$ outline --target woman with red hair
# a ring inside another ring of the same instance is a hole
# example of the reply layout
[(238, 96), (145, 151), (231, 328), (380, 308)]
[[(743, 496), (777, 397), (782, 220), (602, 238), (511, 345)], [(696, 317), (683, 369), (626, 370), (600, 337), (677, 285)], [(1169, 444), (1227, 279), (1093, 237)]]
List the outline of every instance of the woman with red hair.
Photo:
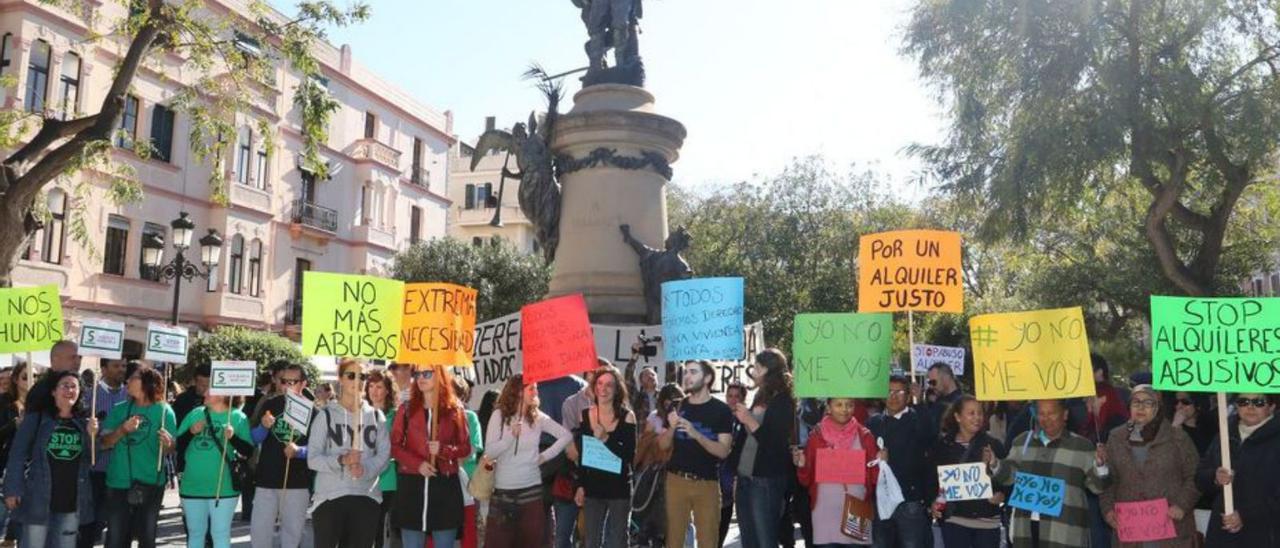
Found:
[(455, 394), (450, 376), (445, 366), (433, 365), (413, 371), (409, 401), (398, 410), (391, 433), (392, 456), (398, 464), (397, 500), (392, 512), (392, 524), (401, 530), (402, 541), (405, 547), (423, 547), (429, 535), (437, 547), (452, 547), (463, 521), (463, 496), (459, 473), (460, 461), (471, 455), (472, 449), (462, 405)]

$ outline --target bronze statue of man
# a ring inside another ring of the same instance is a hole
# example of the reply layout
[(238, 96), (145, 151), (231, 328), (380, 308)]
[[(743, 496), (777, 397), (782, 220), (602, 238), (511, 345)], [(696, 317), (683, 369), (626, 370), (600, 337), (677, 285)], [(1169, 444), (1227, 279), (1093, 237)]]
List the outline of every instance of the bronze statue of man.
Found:
[(620, 227), (625, 242), (640, 256), (640, 265), (646, 308), (646, 315), (649, 325), (658, 325), (662, 322), (661, 309), (662, 283), (673, 280), (690, 279), (693, 275), (693, 271), (680, 253), (689, 248), (693, 238), (682, 225), (672, 232), (665, 241), (665, 249), (661, 250), (649, 247), (632, 236), (629, 225), (623, 223)]
[[(643, 67), (638, 50), (638, 25), (643, 13), (642, 0), (573, 0), (574, 4), (582, 9), (582, 17), (588, 31), (589, 38), (585, 46), (588, 59), (588, 71), (583, 80), (585, 85), (600, 83), (620, 83), (643, 86)], [(615, 51), (616, 66), (609, 69), (606, 57), (607, 51), (611, 48)]]

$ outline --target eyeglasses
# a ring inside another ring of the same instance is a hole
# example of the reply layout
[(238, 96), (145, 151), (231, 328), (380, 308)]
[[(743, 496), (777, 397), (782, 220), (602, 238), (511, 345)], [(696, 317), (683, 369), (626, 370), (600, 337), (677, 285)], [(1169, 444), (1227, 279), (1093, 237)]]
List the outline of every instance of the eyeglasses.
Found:
[(1130, 402), (1130, 407), (1135, 407), (1151, 409), (1155, 408), (1159, 405), (1155, 400), (1139, 399), (1132, 399)]
[(1190, 406), (1195, 405), (1193, 401), (1189, 399), (1180, 398), (1176, 400), (1176, 403), (1182, 405)]
[(364, 373), (351, 372), (347, 372), (342, 375), (345, 379), (350, 381), (358, 379), (361, 380), (366, 380), (368, 377), (368, 375)]
[(56, 387), (61, 390), (71, 390), (78, 389), (80, 385), (76, 384), (67, 383), (69, 384), (60, 384)]
[(889, 397), (898, 396), (904, 396), (909, 392), (904, 389), (899, 389), (897, 390), (889, 390)]
[(1239, 408), (1249, 407), (1251, 405), (1257, 408), (1262, 408), (1268, 405), (1268, 400), (1264, 397), (1260, 397), (1256, 398), (1237, 398), (1235, 401), (1236, 406)]
[(418, 371), (414, 371), (412, 374), (412, 378), (416, 379), (424, 379), (429, 380), (434, 378), (435, 372), (434, 370), (422, 370)]
[(281, 378), (279, 382), (284, 385), (288, 386), (292, 386), (303, 383), (303, 379), (291, 379)]

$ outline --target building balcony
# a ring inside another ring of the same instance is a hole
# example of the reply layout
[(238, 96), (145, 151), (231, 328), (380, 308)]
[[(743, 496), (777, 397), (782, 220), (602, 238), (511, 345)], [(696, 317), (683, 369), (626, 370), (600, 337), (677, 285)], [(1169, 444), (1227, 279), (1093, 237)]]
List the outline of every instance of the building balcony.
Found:
[(231, 204), (262, 212), (268, 213), (272, 212), (272, 203), (271, 196), (268, 190), (264, 189), (260, 189), (250, 185), (232, 181), (228, 184), (229, 190), (229, 199)]
[(426, 188), (429, 188), (431, 180), (430, 177), (430, 171), (419, 166), (409, 168), (409, 182), (413, 184)]
[(292, 202), (291, 215), (291, 222), (331, 233), (336, 233), (338, 223), (337, 218), (339, 213), (335, 210), (299, 199)]
[(400, 160), (401, 152), (374, 139), (365, 138), (356, 141), (350, 155), (357, 161), (373, 161), (383, 165), (396, 172), (400, 172)]
[(228, 291), (205, 292), (204, 297), (204, 311), (206, 315), (218, 316), (229, 319), (240, 320), (247, 323), (270, 324), (272, 319), (267, 317), (266, 305), (263, 298), (250, 296), (247, 290), (240, 294), (235, 294)]
[(354, 227), (352, 231), (354, 239), (368, 243), (377, 246), (389, 249), (395, 249), (395, 244), (394, 235), (391, 231), (382, 229), (366, 224)]
[[(496, 208), (486, 207), (485, 208), (463, 209), (456, 209), (455, 221), (458, 226), (470, 226), (487, 225), (493, 220)], [(529, 223), (518, 206), (503, 206), (501, 214), (501, 219), (504, 224), (523, 224)]]

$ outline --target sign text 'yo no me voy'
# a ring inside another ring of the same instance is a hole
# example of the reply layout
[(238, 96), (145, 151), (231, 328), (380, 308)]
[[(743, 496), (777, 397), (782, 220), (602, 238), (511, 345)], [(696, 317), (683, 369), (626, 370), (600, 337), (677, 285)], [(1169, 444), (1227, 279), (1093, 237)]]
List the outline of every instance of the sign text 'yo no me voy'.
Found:
[(1066, 492), (1066, 482), (1061, 479), (1020, 472), (1016, 472), (1014, 482), (1014, 487), (1008, 502), (1010, 506), (1032, 512), (1036, 512), (1053, 517), (1061, 516)]
[(959, 313), (963, 311), (963, 292), (961, 262), (961, 235), (955, 232), (928, 230), (905, 230), (865, 235), (860, 238), (858, 254), (859, 278), (858, 312), (927, 311)]
[(888, 377), (893, 332), (891, 315), (886, 313), (865, 314), (853, 313), (820, 313), (816, 314), (800, 314), (795, 317), (793, 344), (795, 372), (795, 394), (800, 397), (882, 397), (888, 392)]
[(1170, 539), (1177, 537), (1177, 532), (1168, 513), (1169, 509), (1167, 500), (1162, 498), (1153, 500), (1129, 502), (1118, 502), (1114, 504), (1117, 526), (1116, 531), (1120, 541), (1126, 543), (1139, 543)]
[(307, 355), (393, 360), (397, 359), (402, 315), (403, 283), (378, 277), (317, 272), (305, 272), (303, 280), (303, 316), (302, 331), (303, 351)]
[(664, 337), (664, 350), (667, 361), (681, 361), (702, 359), (717, 360), (743, 360), (743, 315), (744, 299), (742, 278), (702, 278), (667, 282), (662, 284), (662, 325)]
[(1280, 393), (1280, 298), (1196, 298), (1151, 296), (1153, 385), (1159, 390), (1258, 393)]
[(1094, 396), (1095, 392), (1086, 332), (1081, 308), (1070, 308), (973, 316), (969, 322), (974, 362), (974, 374), (977, 399), (985, 401), (1051, 399)]

